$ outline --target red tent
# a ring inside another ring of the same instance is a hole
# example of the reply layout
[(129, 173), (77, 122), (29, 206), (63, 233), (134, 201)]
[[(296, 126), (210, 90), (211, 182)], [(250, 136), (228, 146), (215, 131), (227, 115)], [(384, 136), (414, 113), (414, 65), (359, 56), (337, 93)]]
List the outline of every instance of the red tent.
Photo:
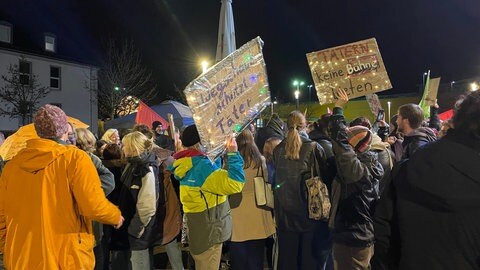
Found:
[(159, 121), (161, 122), (164, 129), (168, 128), (169, 125), (167, 121), (159, 115), (157, 113), (144, 103), (140, 101), (140, 104), (138, 108), (136, 116), (135, 121), (138, 124), (144, 124), (150, 127), (151, 127), (153, 122), (155, 121)]

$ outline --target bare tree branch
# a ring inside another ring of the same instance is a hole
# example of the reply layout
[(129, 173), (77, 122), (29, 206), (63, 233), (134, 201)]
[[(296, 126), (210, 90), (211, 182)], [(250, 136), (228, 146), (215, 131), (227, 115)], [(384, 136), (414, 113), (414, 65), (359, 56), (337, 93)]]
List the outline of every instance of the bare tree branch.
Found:
[[(10, 118), (19, 117), (22, 119), (22, 125), (27, 124), (31, 118), (34, 111), (36, 111), (38, 103), (45, 97), (46, 97), (50, 90), (49, 87), (42, 86), (38, 81), (38, 76), (32, 73), (30, 75), (29, 83), (24, 84), (21, 79), (21, 74), (18, 65), (9, 65), (7, 68), (7, 75), (2, 75), (1, 78), (4, 82), (4, 86), (0, 87), (0, 101), (2, 106), (0, 106), (0, 113), (9, 116)], [(23, 57), (19, 59), (24, 59)]]
[(136, 49), (132, 41), (125, 41), (120, 44), (111, 38), (107, 41), (106, 50), (106, 56), (98, 75), (98, 105), (100, 117), (113, 119), (121, 115), (131, 113), (131, 106), (122, 106), (122, 101), (128, 97), (135, 97), (141, 100), (147, 101), (154, 97), (156, 93), (156, 85), (153, 81), (151, 72), (147, 71), (142, 62), (139, 51)]

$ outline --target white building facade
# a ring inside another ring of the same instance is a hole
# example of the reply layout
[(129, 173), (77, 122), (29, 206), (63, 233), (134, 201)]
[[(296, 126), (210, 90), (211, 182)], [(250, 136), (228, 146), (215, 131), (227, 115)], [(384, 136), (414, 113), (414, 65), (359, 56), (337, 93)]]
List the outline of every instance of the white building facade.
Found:
[[(96, 133), (98, 128), (97, 83), (97, 74), (98, 68), (96, 67), (60, 59), (54, 57), (39, 55), (8, 49), (0, 48), (0, 75), (4, 75), (8, 76), (8, 69), (10, 65), (18, 65), (23, 76), (36, 75), (38, 83), (43, 86), (49, 87), (50, 91), (45, 98), (41, 100), (38, 106), (46, 104), (52, 104), (61, 107), (69, 116), (74, 117), (89, 125), (92, 132)], [(18, 129), (21, 124), (21, 119), (7, 116), (0, 116), (0, 131), (9, 131)], [(0, 87), (4, 86), (4, 81), (0, 79)], [(1, 107), (6, 105), (0, 102)]]

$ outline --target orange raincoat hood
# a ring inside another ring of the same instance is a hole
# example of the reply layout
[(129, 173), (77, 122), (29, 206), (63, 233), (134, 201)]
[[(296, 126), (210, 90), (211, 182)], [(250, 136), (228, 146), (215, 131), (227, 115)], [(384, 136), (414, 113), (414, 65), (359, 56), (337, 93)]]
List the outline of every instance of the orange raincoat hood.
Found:
[(89, 156), (83, 151), (73, 146), (63, 145), (51, 140), (38, 138), (27, 141), (27, 147), (21, 151), (7, 163), (0, 177), (0, 241), (5, 238), (5, 244), (0, 243), (0, 251), (4, 245), (4, 262), (7, 269), (93, 269), (95, 261), (93, 253), (94, 241), (92, 230), (92, 219), (107, 224), (116, 224), (120, 219), (120, 210), (106, 199), (100, 184), (99, 176)]

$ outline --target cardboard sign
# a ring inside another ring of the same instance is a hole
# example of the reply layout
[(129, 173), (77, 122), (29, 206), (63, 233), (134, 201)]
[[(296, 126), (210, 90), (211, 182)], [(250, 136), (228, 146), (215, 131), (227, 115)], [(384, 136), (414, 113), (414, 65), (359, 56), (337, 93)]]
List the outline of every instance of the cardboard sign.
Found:
[(436, 78), (430, 79), (429, 83), (429, 87), (427, 96), (425, 100), (426, 105), (431, 106), (435, 105), (435, 101), (437, 98), (438, 91), (441, 78), (442, 77), (440, 77)]
[(367, 94), (366, 97), (367, 102), (371, 111), (374, 116), (377, 116), (379, 111), (383, 109), (379, 99), (378, 95), (374, 94)]
[(314, 82), (320, 104), (325, 104), (334, 102), (337, 98), (334, 89), (341, 88), (345, 90), (350, 99), (386, 90), (392, 88), (389, 78), (376, 42), (375, 38), (369, 39), (336, 47), (307, 54), (307, 58)]
[(190, 83), (184, 91), (188, 104), (192, 111), (194, 120), (200, 136), (201, 142), (210, 158), (214, 159), (224, 152), (226, 139), (232, 134), (240, 132), (264, 110), (270, 103), (270, 95), (265, 64), (262, 52), (263, 41), (258, 36), (228, 56)]

